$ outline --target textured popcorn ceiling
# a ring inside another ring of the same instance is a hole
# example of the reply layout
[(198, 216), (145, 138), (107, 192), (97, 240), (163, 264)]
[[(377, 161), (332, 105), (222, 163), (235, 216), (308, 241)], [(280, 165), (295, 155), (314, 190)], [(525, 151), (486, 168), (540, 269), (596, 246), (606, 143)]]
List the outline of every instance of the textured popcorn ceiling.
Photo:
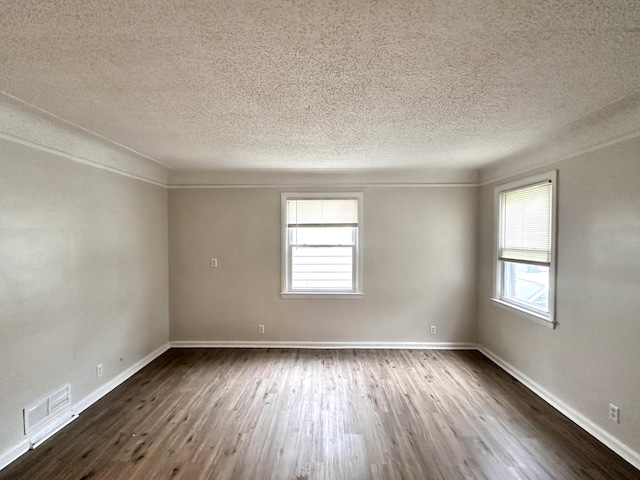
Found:
[[(555, 132), (613, 104), (621, 104), (640, 89), (640, 0), (570, 0), (556, 1), (512, 0), (386, 0), (249, 1), (159, 0), (56, 0), (0, 0), (0, 90), (178, 169), (245, 168), (257, 169), (479, 167), (551, 136)], [(619, 126), (619, 135), (640, 129), (633, 120)]]

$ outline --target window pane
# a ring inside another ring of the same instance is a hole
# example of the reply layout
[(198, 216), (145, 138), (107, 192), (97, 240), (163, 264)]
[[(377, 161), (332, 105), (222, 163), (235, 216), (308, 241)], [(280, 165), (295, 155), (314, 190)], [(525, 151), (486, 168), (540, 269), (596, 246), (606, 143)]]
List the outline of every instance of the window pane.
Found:
[(289, 243), (292, 245), (355, 245), (355, 227), (294, 227), (288, 229), (289, 235)]
[(503, 297), (525, 305), (541, 311), (547, 313), (549, 312), (548, 298), (549, 286), (549, 267), (545, 266), (530, 265), (512, 262), (501, 262), (502, 266), (503, 290)]
[(308, 247), (292, 246), (291, 251), (291, 286), (292, 290), (353, 290), (353, 247)]

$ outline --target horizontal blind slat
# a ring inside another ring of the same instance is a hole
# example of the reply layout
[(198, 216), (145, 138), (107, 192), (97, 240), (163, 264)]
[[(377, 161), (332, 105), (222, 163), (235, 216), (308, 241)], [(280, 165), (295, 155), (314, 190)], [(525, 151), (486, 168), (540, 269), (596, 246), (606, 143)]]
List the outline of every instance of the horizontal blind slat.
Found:
[(351, 198), (343, 199), (291, 199), (287, 200), (287, 224), (298, 226), (306, 225), (311, 226), (325, 226), (329, 225), (348, 226), (357, 226), (358, 222), (358, 203), (357, 199)]
[(500, 209), (501, 217), (498, 252), (499, 257), (505, 260), (536, 262), (547, 265), (550, 261), (551, 239), (551, 182), (544, 182), (503, 192), (500, 195)]

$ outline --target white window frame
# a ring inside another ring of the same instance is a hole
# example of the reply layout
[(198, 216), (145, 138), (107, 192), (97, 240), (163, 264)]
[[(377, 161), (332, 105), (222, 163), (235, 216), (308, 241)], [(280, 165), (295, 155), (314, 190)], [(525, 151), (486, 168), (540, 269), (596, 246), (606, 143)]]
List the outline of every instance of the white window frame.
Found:
[[(320, 193), (312, 192), (282, 192), (281, 197), (281, 245), (282, 249), (281, 258), (281, 298), (290, 298), (357, 299), (363, 297), (363, 254), (362, 250), (363, 228), (363, 192), (324, 192)], [(289, 289), (290, 271), (290, 261), (287, 228), (287, 201), (297, 199), (357, 199), (358, 228), (355, 249), (356, 249), (353, 275), (354, 281), (354, 289), (347, 291), (336, 290), (326, 291), (321, 290), (313, 291), (298, 291)]]
[[(555, 308), (556, 288), (556, 246), (557, 214), (557, 170), (548, 172), (525, 178), (505, 184), (496, 186), (494, 190), (494, 258), (493, 281), (493, 296), (491, 300), (499, 306), (530, 320), (551, 328), (555, 328), (556, 324)], [(502, 296), (502, 274), (498, 251), (499, 247), (500, 217), (500, 193), (529, 186), (546, 181), (551, 182), (551, 228), (550, 251), (549, 280), (549, 290), (548, 294), (549, 310), (548, 315)]]

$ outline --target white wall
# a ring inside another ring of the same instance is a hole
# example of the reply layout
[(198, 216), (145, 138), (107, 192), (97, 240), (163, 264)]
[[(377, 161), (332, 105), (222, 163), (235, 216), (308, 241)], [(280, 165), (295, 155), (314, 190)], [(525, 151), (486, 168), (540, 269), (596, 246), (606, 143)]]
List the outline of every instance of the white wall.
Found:
[[(635, 451), (640, 453), (640, 136), (536, 170), (530, 173), (558, 169), (557, 329), (552, 330), (500, 308), (491, 302), (493, 257), (493, 184), (480, 188), (479, 343), (565, 403)], [(607, 416), (609, 402), (620, 407), (620, 425), (612, 423)]]
[[(169, 193), (169, 237), (171, 340), (176, 341), (294, 341), (476, 342), (477, 187), (401, 188), (364, 188), (364, 230), (363, 234), (364, 298), (359, 300), (285, 299), (280, 298), (281, 272), (280, 190), (275, 188), (171, 189)], [(438, 325), (438, 336), (429, 336), (429, 325)], [(209, 264), (212, 257), (218, 257), (219, 267), (213, 270)], [(265, 324), (265, 335), (257, 334), (257, 324)]]
[[(69, 382), (73, 401), (79, 401), (168, 341), (167, 189), (78, 163), (21, 144), (0, 139), (0, 454), (23, 439), (22, 408)], [(98, 362), (104, 365), (104, 375), (98, 380), (95, 369)]]

